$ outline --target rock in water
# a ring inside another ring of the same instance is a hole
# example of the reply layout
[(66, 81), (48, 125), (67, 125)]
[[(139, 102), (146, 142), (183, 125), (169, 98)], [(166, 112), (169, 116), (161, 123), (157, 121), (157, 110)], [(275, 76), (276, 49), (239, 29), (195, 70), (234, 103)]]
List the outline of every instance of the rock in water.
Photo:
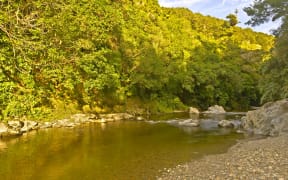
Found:
[(242, 125), (244, 129), (254, 133), (257, 134), (267, 135), (272, 136), (276, 136), (284, 132), (288, 132), (288, 99), (284, 99), (279, 101), (266, 103), (260, 108), (256, 110), (252, 111), (248, 111), (248, 112), (245, 118), (242, 118)]
[(199, 120), (187, 119), (189, 120), (185, 120), (178, 123), (178, 125), (183, 126), (197, 127), (200, 126), (200, 121)]
[(232, 128), (234, 127), (234, 123), (231, 121), (226, 120), (222, 120), (218, 122), (218, 125), (219, 127)]
[(11, 128), (15, 130), (19, 130), (24, 126), (24, 122), (16, 120), (12, 120), (14, 121), (8, 121), (8, 126)]
[(189, 107), (189, 113), (194, 114), (199, 114), (200, 113), (198, 109), (193, 107)]
[(20, 131), (23, 132), (27, 132), (32, 130), (37, 129), (38, 123), (38, 122), (26, 120), (25, 122), (24, 120), (24, 125), (21, 129)]
[(210, 107), (209, 107), (207, 111), (204, 111), (204, 113), (210, 113), (217, 114), (226, 113), (225, 109), (221, 106), (217, 105), (215, 105)]

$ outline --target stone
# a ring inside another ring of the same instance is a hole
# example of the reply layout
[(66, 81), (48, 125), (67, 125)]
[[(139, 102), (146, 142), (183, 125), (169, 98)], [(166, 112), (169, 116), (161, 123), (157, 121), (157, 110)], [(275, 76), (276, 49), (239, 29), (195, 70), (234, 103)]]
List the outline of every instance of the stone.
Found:
[(97, 119), (97, 115), (95, 114), (88, 114), (88, 118), (92, 120), (95, 119)]
[(145, 118), (141, 116), (137, 116), (139, 117), (136, 117), (136, 120), (140, 121), (144, 121), (145, 119)]
[[(71, 116), (70, 119), (75, 122), (78, 123), (78, 122), (81, 123), (88, 122), (90, 118), (89, 115), (90, 114), (75, 114)], [(92, 120), (94, 118), (93, 116)]]
[(24, 126), (19, 130), (22, 132), (27, 132), (33, 130), (38, 129), (38, 122), (34, 121), (29, 121), (27, 120), (23, 122), (24, 124)]
[(200, 126), (200, 121), (199, 120), (187, 119), (189, 120), (185, 120), (178, 123), (180, 126), (185, 126), (196, 127)]
[(210, 113), (217, 114), (226, 113), (225, 109), (221, 106), (217, 105), (215, 105), (210, 107), (209, 106), (208, 110), (203, 112), (204, 113)]
[(17, 136), (22, 135), (22, 132), (20, 130), (8, 129), (8, 131), (7, 136), (11, 137), (12, 136)]
[(123, 113), (123, 119), (125, 120), (134, 119), (136, 117), (132, 115), (127, 113)]
[[(52, 126), (53, 127), (59, 128), (62, 127), (75, 127), (78, 122), (74, 122), (69, 119), (61, 119), (63, 120), (59, 120), (53, 123)], [(82, 123), (85, 123), (85, 121), (82, 121)]]
[(102, 119), (98, 119), (93, 122), (100, 123), (107, 123), (108, 121), (104, 118), (100, 118)]
[(125, 120), (133, 119), (135, 118), (134, 116), (127, 113), (113, 113), (109, 114), (101, 114), (99, 115), (101, 120), (101, 118), (105, 119), (110, 122), (112, 121), (116, 121)]
[(5, 124), (4, 123), (0, 123), (0, 137), (8, 137), (21, 135), (22, 133), (19, 129), (15, 129), (11, 127), (11, 128)]
[(285, 100), (281, 100), (274, 102), (268, 102), (258, 109), (253, 111), (248, 111), (245, 118), (242, 118), (242, 124), (243, 128), (247, 131), (251, 131), (255, 134), (258, 134), (272, 136), (276, 136), (283, 133), (287, 133), (288, 131), (288, 99), (283, 99)]
[(162, 123), (160, 121), (148, 120), (144, 121), (150, 124), (155, 124)]
[(43, 129), (52, 128), (52, 123), (50, 122), (43, 122), (45, 123), (41, 123), (39, 126), (40, 129)]
[(234, 127), (234, 123), (231, 121), (226, 120), (222, 120), (218, 122), (218, 126), (220, 127), (229, 128), (233, 128)]
[(198, 109), (194, 107), (189, 107), (189, 113), (194, 114), (199, 114), (200, 113)]
[(179, 120), (169, 120), (165, 122), (168, 124), (173, 125), (177, 125), (179, 122)]
[(8, 123), (7, 123), (9, 127), (13, 128), (11, 129), (19, 130), (24, 126), (24, 122), (16, 120), (11, 120), (13, 121), (8, 121)]
[(66, 123), (66, 124), (62, 126), (64, 127), (68, 127), (72, 128), (76, 126), (75, 123), (71, 122), (68, 123)]

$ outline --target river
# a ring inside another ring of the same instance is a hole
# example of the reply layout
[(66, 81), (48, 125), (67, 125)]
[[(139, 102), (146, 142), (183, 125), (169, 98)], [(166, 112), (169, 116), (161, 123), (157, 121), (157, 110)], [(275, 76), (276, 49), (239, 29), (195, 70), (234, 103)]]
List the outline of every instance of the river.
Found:
[[(74, 128), (57, 128), (35, 131), (31, 132), (20, 137), (8, 140), (0, 140), (0, 180), (42, 180), (99, 179), (107, 180), (112, 179), (154, 179), (165, 168), (170, 168), (193, 159), (200, 158), (205, 155), (225, 152), (230, 147), (238, 140), (245, 137), (241, 134), (237, 134), (234, 129), (217, 128), (217, 117), (201, 117), (201, 123), (200, 127), (180, 127), (165, 123), (167, 119), (186, 119), (190, 116), (185, 113), (172, 114), (150, 117), (153, 121), (149, 123), (141, 121), (123, 121), (104, 124), (91, 123)], [(220, 119), (240, 118), (239, 115), (230, 115), (225, 117), (221, 116)]]

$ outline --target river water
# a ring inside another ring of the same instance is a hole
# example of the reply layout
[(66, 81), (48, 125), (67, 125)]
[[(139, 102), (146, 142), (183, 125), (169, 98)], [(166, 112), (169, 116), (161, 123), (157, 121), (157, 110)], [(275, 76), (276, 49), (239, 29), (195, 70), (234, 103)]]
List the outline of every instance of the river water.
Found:
[(201, 158), (205, 155), (226, 152), (228, 148), (235, 144), (237, 140), (244, 138), (242, 134), (237, 134), (234, 129), (217, 128), (217, 120), (230, 118), (239, 119), (239, 115), (235, 115), (215, 117), (201, 117), (201, 126), (197, 128), (193, 127), (182, 127), (169, 124), (166, 120), (176, 119), (179, 120), (190, 118), (188, 114), (182, 113), (173, 114), (150, 117), (151, 121), (147, 122), (133, 121), (123, 121), (104, 124), (87, 124), (72, 129), (66, 128), (40, 130), (29, 133), (15, 139), (9, 140), (0, 140), (0, 180), (56, 180), (101, 179), (105, 180), (114, 179), (154, 179), (165, 168), (170, 168), (193, 159)]

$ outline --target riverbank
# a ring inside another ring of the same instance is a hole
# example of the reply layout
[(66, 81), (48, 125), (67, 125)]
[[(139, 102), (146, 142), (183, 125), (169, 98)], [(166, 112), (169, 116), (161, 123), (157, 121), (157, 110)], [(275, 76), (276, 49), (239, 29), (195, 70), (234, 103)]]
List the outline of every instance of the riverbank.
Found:
[(138, 120), (144, 120), (144, 118), (140, 116), (136, 116), (131, 114), (125, 113), (112, 113), (110, 114), (75, 114), (65, 119), (58, 120), (52, 121), (48, 121), (44, 122), (40, 121), (35, 121), (27, 120), (26, 118), (19, 120), (12, 120), (5, 123), (4, 122), (0, 122), (0, 139), (3, 138), (8, 138), (20, 136), (31, 131), (42, 129), (55, 128), (73, 128), (78, 126), (82, 124), (91, 123), (105, 123), (118, 121), (123, 120), (129, 120), (133, 119)]
[(215, 155), (210, 155), (198, 160), (194, 160), (188, 163), (176, 167), (172, 169), (165, 170), (162, 175), (158, 180), (195, 179), (214, 179), (255, 179), (270, 179), (285, 180), (288, 176), (288, 135), (286, 134), (278, 137), (269, 137), (265, 139), (246, 141), (241, 141), (233, 147), (229, 149), (227, 153)]

